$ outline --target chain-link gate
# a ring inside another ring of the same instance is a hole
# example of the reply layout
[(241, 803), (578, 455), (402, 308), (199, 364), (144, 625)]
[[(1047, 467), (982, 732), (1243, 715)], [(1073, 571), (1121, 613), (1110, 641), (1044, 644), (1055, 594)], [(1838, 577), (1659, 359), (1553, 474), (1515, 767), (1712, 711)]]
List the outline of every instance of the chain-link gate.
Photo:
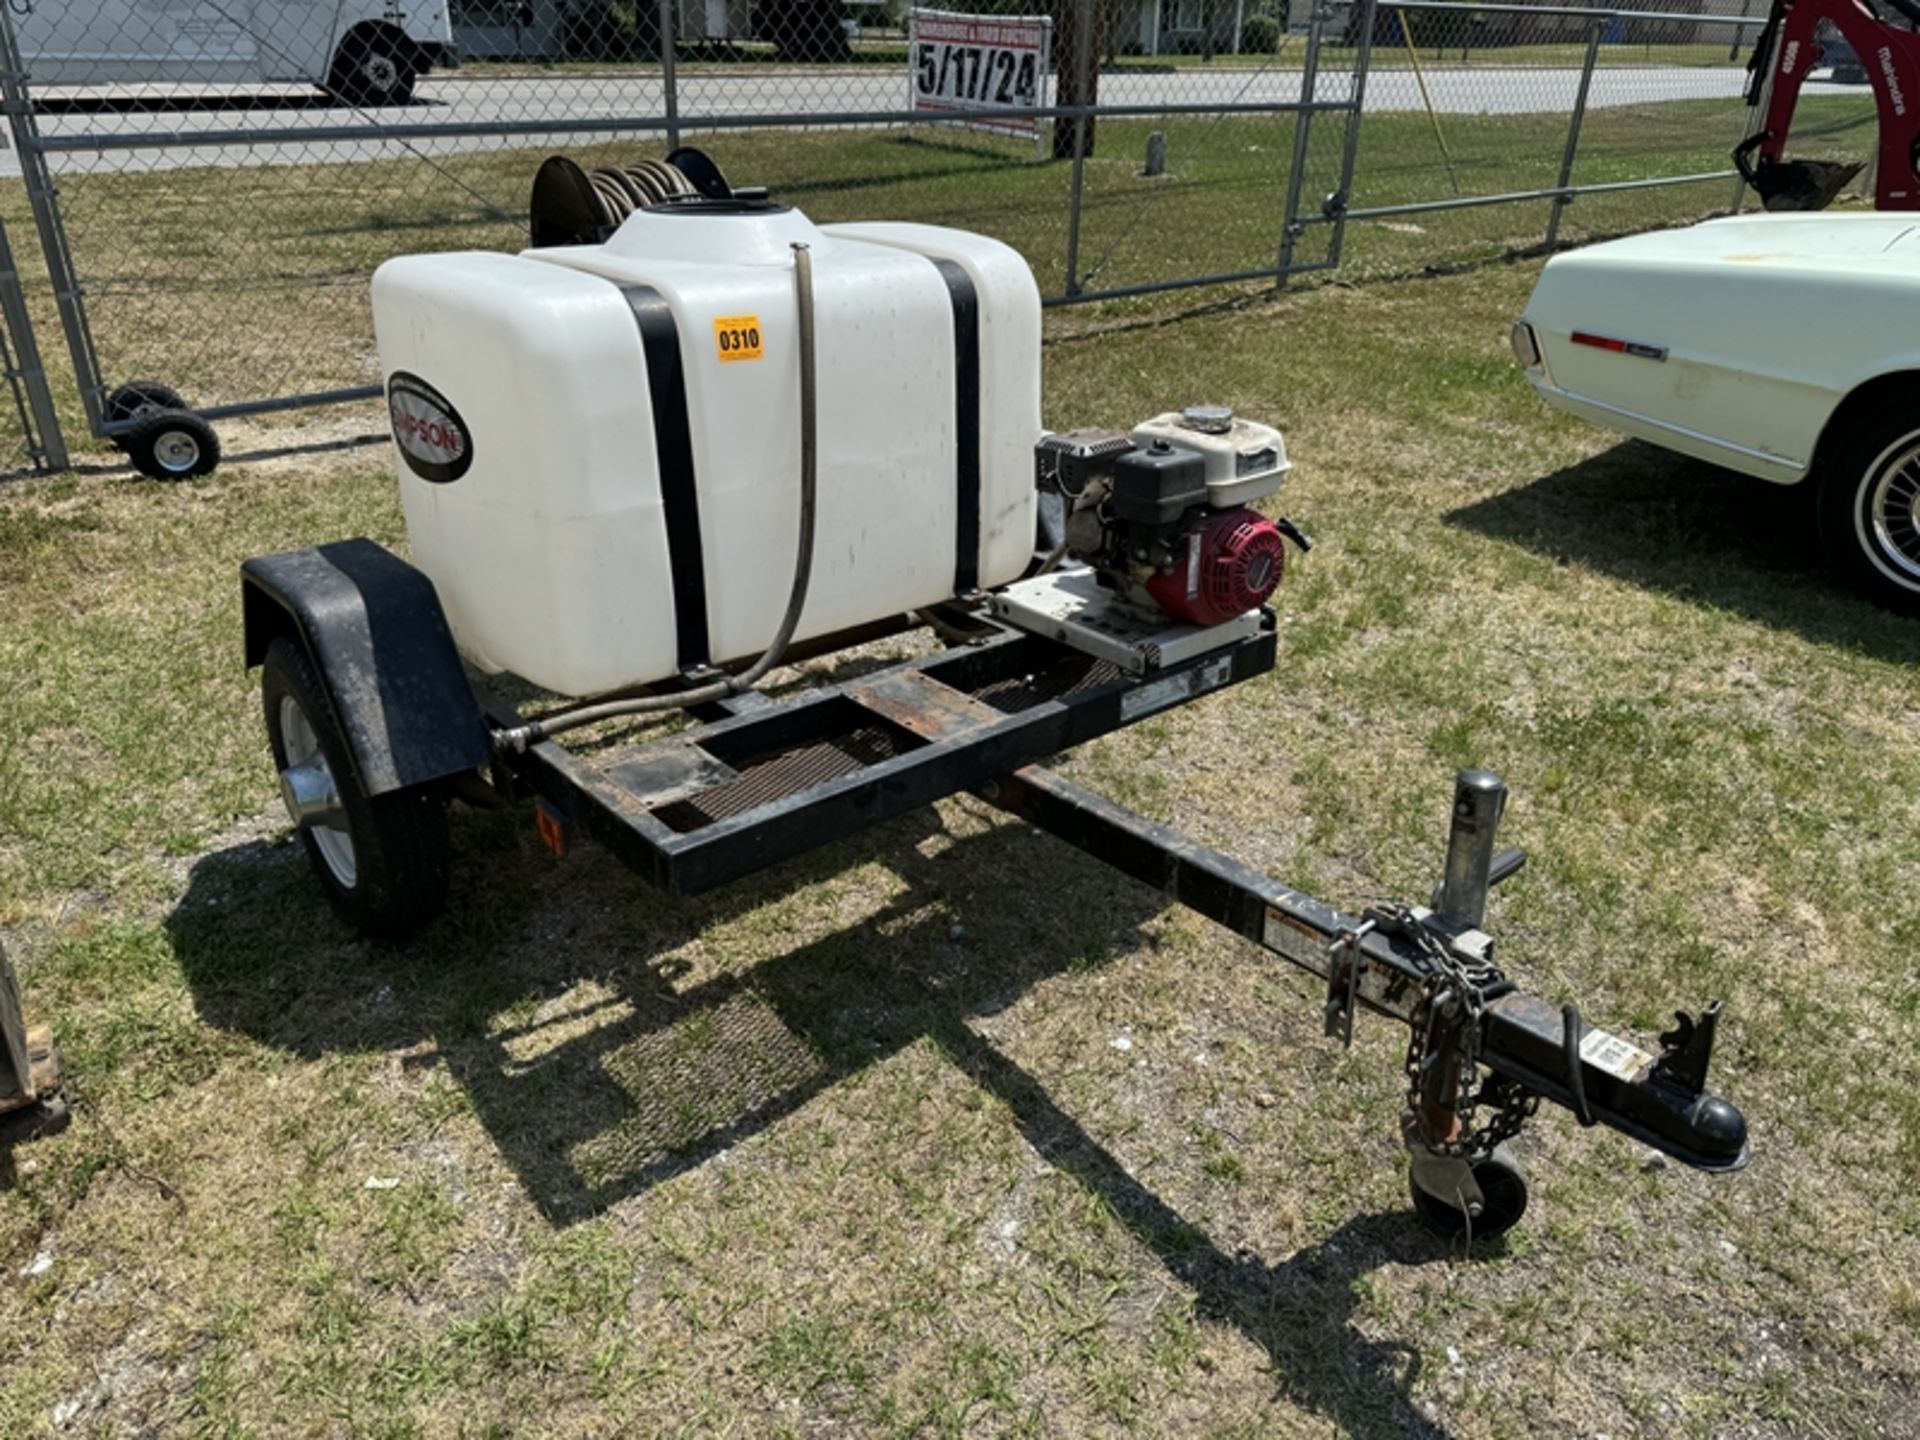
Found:
[[(1028, 258), (1049, 305), (1116, 301), (1174, 287), (1285, 278), (1337, 266), (1367, 275), (1417, 270), (1694, 218), (1738, 202), (1726, 155), (1744, 128), (1743, 63), (1765, 15), (1382, 0), (952, 0), (939, 8), (895, 0), (344, 0), (15, 0), (0, 11), (0, 77), (24, 193), (51, 283), (37, 305), (65, 329), (84, 425), (125, 445), (155, 408), (183, 403), (210, 420), (378, 395), (367, 277), (394, 253), (525, 245), (529, 186), (540, 159), (562, 149), (589, 169), (623, 167), (690, 140), (712, 152), (735, 182), (764, 183), (818, 220), (905, 219), (958, 226), (1000, 237)], [(1859, 85), (1830, 87), (1801, 107), (1805, 133), (1845, 147), (1872, 138), (1872, 97)], [(7, 368), (43, 450), (58, 449), (56, 416), (23, 382), (35, 367), (18, 356)], [(16, 348), (36, 296), (0, 286), (0, 310)]]
[[(1341, 39), (1350, 45), (1370, 44), (1366, 137), (1351, 205), (1340, 217), (1305, 217), (1344, 224), (1343, 272), (1363, 275), (1414, 272), (1437, 261), (1456, 264), (1706, 218), (1738, 206), (1743, 197), (1729, 155), (1753, 122), (1744, 99), (1750, 55), (1768, 16), (1760, 0), (1710, 0), (1699, 12), (1490, 3), (1467, 6), (1438, 0), (1382, 0), (1348, 9)], [(1864, 148), (1873, 136), (1873, 99), (1865, 85), (1829, 83), (1825, 76), (1799, 111), (1797, 132), (1825, 143)]]
[(1003, 239), (1027, 256), (1051, 304), (1325, 267), (1333, 248), (1300, 244), (1284, 222), (1302, 194), (1343, 187), (1334, 173), (1302, 188), (1310, 162), (1351, 155), (1351, 145), (1312, 148), (1317, 127), (1352, 132), (1361, 86), (1319, 61), (1330, 10), (1289, 17), (1269, 0), (1061, 0), (1024, 24), (1021, 0), (960, 0), (959, 11), (815, 0), (468, 0), (449, 11), (441, 0), (39, 0), (5, 15), (33, 85), (12, 110), (13, 135), (89, 429), (126, 442), (154, 406), (181, 403), (211, 420), (378, 394), (366, 279), (382, 259), (403, 251), (524, 245), (529, 182), (540, 158), (560, 147), (590, 167), (624, 164), (694, 138), (736, 179), (767, 184), (819, 220), (908, 219), (965, 226)]
[[(0, 424), (0, 462), (0, 471), (28, 468), (44, 472), (66, 469), (68, 458), (61, 422), (37, 341), (27, 279), (19, 267), (6, 226), (7, 216), (0, 214), (0, 371), (4, 376), (12, 403), (6, 422)], [(27, 111), (25, 80), (10, 34), (0, 24), (0, 105), (16, 128)], [(17, 435), (12, 434), (14, 418), (19, 424)]]
[[(17, 443), (0, 444), (0, 474), (21, 466), (46, 473), (67, 468), (68, 458), (60, 422), (40, 354), (25, 289), (4, 224), (0, 220), (0, 371), (4, 376), (12, 403), (10, 419), (18, 419)], [(11, 424), (0, 425), (0, 437), (11, 431)]]

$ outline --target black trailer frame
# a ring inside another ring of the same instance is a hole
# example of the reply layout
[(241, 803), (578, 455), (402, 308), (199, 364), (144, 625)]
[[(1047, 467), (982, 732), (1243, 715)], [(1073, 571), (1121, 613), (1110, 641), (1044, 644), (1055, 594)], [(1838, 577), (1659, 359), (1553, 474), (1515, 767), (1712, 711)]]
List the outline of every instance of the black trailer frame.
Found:
[(1052, 774), (1038, 763), (1047, 756), (1272, 670), (1277, 650), (1271, 614), (1256, 634), (1184, 663), (1137, 677), (1055, 640), (1003, 626), (978, 609), (956, 605), (881, 628), (887, 633), (930, 622), (949, 648), (779, 701), (752, 692), (692, 712), (703, 723), (661, 739), (572, 750), (548, 738), (519, 749), (498, 741), (530, 717), (481, 680), (474, 689), (497, 744), (488, 785), (500, 797), (539, 796), (541, 837), (562, 854), (574, 829), (592, 835), (632, 868), (672, 893), (697, 894), (966, 789), (1222, 925), (1326, 983), (1325, 1031), (1350, 1045), (1355, 1014), (1368, 1010), (1408, 1025), (1406, 1139), (1415, 1209), (1442, 1234), (1493, 1236), (1517, 1221), (1526, 1201), (1526, 1179), (1505, 1147), (1542, 1100), (1572, 1110), (1583, 1125), (1604, 1124), (1702, 1171), (1735, 1171), (1750, 1159), (1745, 1118), (1705, 1086), (1720, 1006), (1678, 1016), (1656, 1052), (1584, 1024), (1577, 1011), (1522, 992), (1493, 962), (1494, 943), (1481, 927), (1489, 888), (1522, 867), (1524, 855), (1493, 850), (1507, 789), (1493, 774), (1466, 770), (1457, 780), (1444, 880), (1427, 905), (1376, 905), (1356, 918)]
[[(945, 618), (950, 636), (968, 637), (950, 649), (777, 702), (752, 693), (710, 709), (708, 724), (664, 739), (582, 753), (550, 740), (501, 754), (496, 763), (545, 800), (561, 824), (577, 823), (633, 868), (674, 894), (696, 894), (815, 849), (824, 841), (887, 820), (1203, 695), (1268, 672), (1275, 664), (1276, 642), (1271, 621), (1255, 636), (1142, 679), (1056, 642), (964, 614)], [(490, 722), (504, 730), (523, 722), (519, 709), (482, 689), (481, 702)]]
[[(575, 727), (572, 747), (556, 741), (575, 705), (513, 701), (508, 685), (463, 669), (435, 592), (425, 576), (369, 539), (250, 559), (242, 568), (247, 661), (274, 673), (275, 646), (318, 677), (309, 722), (333, 733), (332, 761), (300, 760), (280, 776), (296, 823), (330, 827), (377, 802), (402, 819), (438, 811), (437, 862), (445, 865), (445, 803), (453, 797), (496, 806), (534, 795), (541, 839), (563, 855), (574, 831), (589, 833), (642, 876), (676, 895), (700, 894), (960, 791), (971, 791), (1222, 925), (1325, 983), (1325, 1033), (1350, 1045), (1356, 1015), (1369, 1010), (1407, 1026), (1405, 1138), (1414, 1206), (1429, 1226), (1451, 1235), (1492, 1235), (1515, 1223), (1526, 1205), (1526, 1179), (1506, 1146), (1543, 1101), (1633, 1137), (1695, 1169), (1736, 1170), (1750, 1158), (1745, 1118), (1706, 1084), (1720, 1006), (1678, 1018), (1655, 1049), (1586, 1025), (1576, 1009), (1524, 993), (1495, 963), (1495, 941), (1482, 929), (1490, 887), (1522, 867), (1522, 853), (1494, 851), (1507, 788), (1494, 774), (1469, 769), (1457, 778), (1443, 879), (1425, 904), (1376, 904), (1354, 917), (1045, 771), (1046, 757), (1273, 670), (1278, 649), (1273, 615), (1221, 629), (1222, 643), (1172, 663), (1159, 648), (1135, 653), (1141, 674), (1071, 645), (1066, 632), (1039, 634), (992, 618), (981, 594), (793, 647), (788, 663), (926, 627), (943, 643), (937, 651), (783, 697), (717, 684), (711, 668), (633, 694), (687, 692), (690, 727), (648, 739)], [(604, 696), (572, 720), (620, 723)], [(412, 884), (426, 863), (415, 856), (391, 884)], [(389, 844), (423, 843), (428, 831), (412, 827)]]

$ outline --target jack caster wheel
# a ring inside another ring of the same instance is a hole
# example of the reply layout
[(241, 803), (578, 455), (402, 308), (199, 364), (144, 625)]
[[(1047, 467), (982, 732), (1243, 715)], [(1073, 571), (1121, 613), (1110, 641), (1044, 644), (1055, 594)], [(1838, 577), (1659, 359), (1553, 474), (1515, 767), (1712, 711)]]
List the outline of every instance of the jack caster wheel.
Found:
[(445, 796), (428, 789), (405, 790), (374, 796), (365, 794), (315, 668), (301, 645), (284, 635), (271, 643), (263, 662), (262, 695), (269, 738), (286, 805), (314, 869), (340, 916), (366, 935), (394, 937), (416, 929), (444, 909), (449, 884), (450, 848), (448, 808)]
[[(189, 408), (179, 392), (161, 382), (148, 380), (138, 380), (116, 387), (107, 397), (104, 407), (104, 417), (109, 424), (128, 421), (158, 410), (185, 410)], [(128, 448), (122, 431), (113, 435), (111, 443), (123, 451)]]
[(158, 480), (180, 480), (210, 474), (218, 465), (221, 451), (217, 435), (210, 423), (194, 412), (178, 409), (155, 408), (141, 415), (130, 430), (121, 433), (120, 440), (134, 467), (145, 476)]
[(1456, 1239), (1470, 1235), (1475, 1239), (1493, 1239), (1509, 1230), (1523, 1217), (1528, 1201), (1528, 1184), (1524, 1168), (1504, 1145), (1491, 1155), (1473, 1164), (1470, 1171), (1483, 1196), (1480, 1211), (1470, 1216), (1461, 1206), (1457, 1195), (1444, 1198), (1423, 1188), (1415, 1172), (1410, 1169), (1409, 1186), (1414, 1207), (1423, 1224), (1441, 1238)]

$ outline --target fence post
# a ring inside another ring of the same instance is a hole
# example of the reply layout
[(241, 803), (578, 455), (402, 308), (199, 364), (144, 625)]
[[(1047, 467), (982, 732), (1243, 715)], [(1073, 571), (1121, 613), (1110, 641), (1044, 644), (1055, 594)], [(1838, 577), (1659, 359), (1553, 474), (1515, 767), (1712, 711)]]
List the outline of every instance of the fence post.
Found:
[(1295, 112), (1295, 135), (1283, 215), (1283, 231), (1276, 263), (1275, 290), (1284, 288), (1287, 275), (1293, 265), (1296, 243), (1301, 230), (1299, 206), (1309, 155), (1310, 131), (1324, 25), (1331, 12), (1325, 3), (1317, 3), (1311, 15), (1306, 51), (1304, 56), (1299, 101), (1302, 108)]
[[(29, 458), (43, 471), (60, 471), (69, 468), (69, 458), (25, 299), (18, 270), (4, 227), (0, 222), (0, 353), (6, 354), (7, 380), (18, 396), (20, 385), (25, 387), (27, 403), (21, 417), (28, 422), (26, 441)], [(10, 336), (11, 350), (4, 348)]]
[(1592, 21), (1578, 89), (1570, 119), (1557, 185), (1560, 192), (1554, 197), (1544, 240), (1544, 248), (1551, 250), (1555, 245), (1563, 211), (1572, 198), (1566, 191), (1570, 185), (1578, 144), (1597, 60), (1598, 50), (1605, 27), (1615, 17), (1609, 16)]
[(65, 334), (84, 411), (93, 435), (104, 434), (104, 385), (86, 316), (80, 287), (74, 273), (63, 221), (32, 113), (26, 73), (13, 28), (11, 9), (0, 5), (0, 107), (6, 114), (12, 143), (20, 159), (22, 175)]
[(1084, 165), (1087, 147), (1093, 49), (1093, 0), (1076, 0), (1075, 68), (1078, 81), (1075, 92), (1079, 102), (1075, 119), (1075, 135), (1069, 198), (1069, 231), (1067, 239), (1065, 296), (1069, 298), (1078, 296), (1082, 289), (1078, 270), (1084, 177)]
[[(1770, 106), (1775, 64), (1770, 62), (1757, 92), (1748, 108), (1741, 139), (1749, 139), (1762, 128)], [(1748, 189), (1745, 178), (1736, 171), (1727, 214), (1736, 215), (1742, 212)], [(1745, 25), (1735, 27), (1740, 32), (1745, 32)]]
[(679, 0), (659, 0), (659, 25), (663, 88), (663, 108), (667, 126), (667, 137), (669, 152), (680, 147), (677, 87), (677, 11)]
[(1337, 188), (1323, 207), (1332, 217), (1333, 233), (1325, 263), (1328, 268), (1338, 269), (1343, 253), (1346, 214), (1349, 207), (1368, 76), (1370, 69), (1372, 41), (1376, 11), (1376, 0), (1362, 0), (1358, 49), (1355, 54), (1350, 116), (1346, 133)]

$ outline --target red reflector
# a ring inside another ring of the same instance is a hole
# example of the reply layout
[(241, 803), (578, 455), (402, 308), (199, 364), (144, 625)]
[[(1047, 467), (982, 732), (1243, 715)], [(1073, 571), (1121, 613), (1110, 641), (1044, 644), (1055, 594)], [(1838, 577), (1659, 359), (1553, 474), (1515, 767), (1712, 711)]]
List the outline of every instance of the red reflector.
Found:
[(1609, 338), (1587, 332), (1575, 331), (1571, 337), (1573, 343), (1595, 347), (1614, 352), (1624, 352), (1627, 348), (1627, 341)]
[(536, 830), (540, 841), (557, 856), (564, 857), (567, 852), (567, 822), (560, 812), (543, 800), (538, 800), (535, 808)]

